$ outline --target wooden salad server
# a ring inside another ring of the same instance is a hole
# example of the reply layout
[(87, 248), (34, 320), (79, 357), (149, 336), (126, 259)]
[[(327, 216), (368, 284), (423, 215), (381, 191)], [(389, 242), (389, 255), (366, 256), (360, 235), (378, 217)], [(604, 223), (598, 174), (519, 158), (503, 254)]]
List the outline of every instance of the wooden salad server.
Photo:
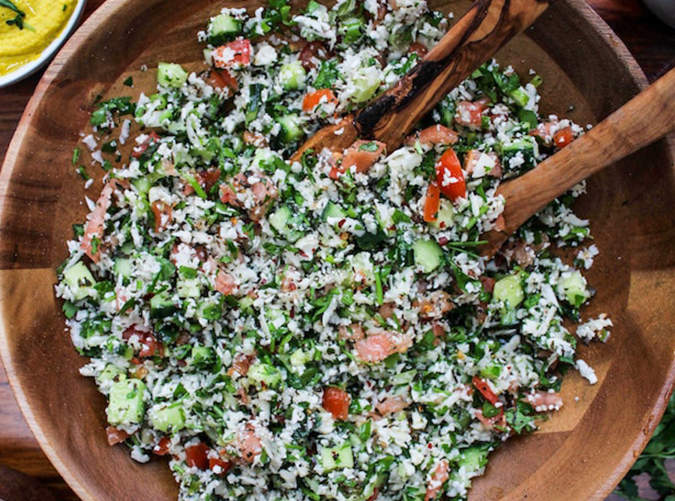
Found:
[(546, 205), (581, 181), (663, 137), (675, 129), (675, 67), (666, 74), (581, 137), (575, 140), (566, 147), (542, 162), (534, 169), (519, 177), (501, 184), (496, 193), (505, 197), (505, 209), (503, 214), (505, 222), (505, 230), (487, 232), (483, 238), (488, 242), (481, 249), (481, 255), (493, 256), (511, 234)]
[(456, 22), (436, 46), (422, 58), (419, 64), (390, 89), (375, 99), (361, 111), (345, 116), (338, 124), (324, 127), (305, 142), (292, 156), (291, 161), (299, 161), (304, 152), (311, 149), (317, 152), (325, 148), (335, 151), (343, 151), (359, 138), (374, 139), (385, 142), (390, 152), (398, 147), (420, 119), (434, 108), (446, 94), (458, 85), (513, 37), (528, 28), (549, 7), (549, 0), (478, 0), (460, 20)]

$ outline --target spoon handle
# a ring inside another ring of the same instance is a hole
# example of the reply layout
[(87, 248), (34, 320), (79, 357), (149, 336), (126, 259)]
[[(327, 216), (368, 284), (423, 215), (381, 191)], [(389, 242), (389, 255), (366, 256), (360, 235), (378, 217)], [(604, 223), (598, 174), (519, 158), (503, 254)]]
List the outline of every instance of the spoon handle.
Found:
[(663, 137), (675, 129), (675, 67), (665, 75), (608, 117), (590, 131), (538, 165), (535, 169), (516, 179), (503, 183), (496, 192), (506, 199), (504, 215), (505, 227), (503, 232), (489, 232), (484, 236), (488, 243), (483, 249), (482, 254), (493, 255), (508, 237), (532, 216), (550, 202), (584, 179)]
[(339, 123), (324, 127), (306, 141), (291, 157), (291, 161), (299, 161), (306, 150), (321, 151), (324, 147), (336, 152), (347, 148), (359, 137), (379, 140), (386, 143), (390, 152), (398, 147), (420, 119), (436, 106), (447, 93), (459, 84), (509, 40), (530, 26), (548, 7), (550, 0), (477, 0), (465, 15), (455, 23), (441, 40), (420, 62), (391, 89), (384, 93), (355, 115), (345, 116)]
[(419, 64), (390, 89), (356, 115), (355, 124), (359, 136), (376, 139), (386, 143), (390, 151), (398, 147), (419, 120), (435, 107), (442, 98), (472, 73), (482, 63), (487, 60), (509, 40), (530, 26), (548, 8), (549, 0), (478, 0), (429, 53), (423, 57)]

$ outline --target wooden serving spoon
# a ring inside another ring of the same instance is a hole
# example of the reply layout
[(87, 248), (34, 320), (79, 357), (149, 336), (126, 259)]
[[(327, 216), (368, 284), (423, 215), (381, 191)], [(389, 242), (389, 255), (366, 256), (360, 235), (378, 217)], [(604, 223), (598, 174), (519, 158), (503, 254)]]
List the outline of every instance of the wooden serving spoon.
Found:
[(299, 161), (305, 151), (312, 149), (317, 152), (325, 148), (335, 151), (342, 151), (350, 146), (359, 138), (375, 139), (384, 142), (390, 152), (398, 147), (420, 119), (435, 107), (446, 94), (458, 85), (508, 41), (531, 25), (549, 7), (549, 0), (478, 0), (460, 20), (456, 23), (433, 49), (421, 59), (420, 63), (407, 74), (392, 88), (377, 98), (361, 111), (343, 118), (338, 124), (324, 127), (311, 137), (292, 156), (291, 161)]
[(512, 233), (546, 205), (581, 181), (663, 137), (675, 129), (675, 67), (666, 74), (587, 133), (541, 163), (534, 169), (519, 177), (501, 184), (495, 194), (504, 196), (506, 202), (504, 213), (505, 227), (503, 231), (490, 231), (483, 236), (488, 243), (481, 248), (481, 255), (492, 257)]

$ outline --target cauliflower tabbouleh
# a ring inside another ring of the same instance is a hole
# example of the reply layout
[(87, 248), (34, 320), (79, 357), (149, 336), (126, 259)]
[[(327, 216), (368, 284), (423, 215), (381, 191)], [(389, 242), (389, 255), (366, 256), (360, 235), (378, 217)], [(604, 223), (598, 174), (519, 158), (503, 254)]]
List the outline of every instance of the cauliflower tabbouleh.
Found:
[[(80, 372), (93, 378), (106, 398), (109, 444), (124, 442), (139, 463), (165, 454), (180, 486), (180, 500), (465, 500), (473, 477), (483, 473), (489, 452), (509, 436), (534, 430), (537, 414), (559, 409), (560, 370), (573, 365), (593, 384), (594, 370), (576, 356), (577, 341), (607, 340), (611, 320), (603, 315), (578, 327), (576, 338), (563, 325), (564, 318), (581, 323), (579, 309), (593, 294), (582, 274), (555, 254), (563, 246), (578, 247), (576, 265), (588, 270), (599, 249), (583, 244), (590, 238), (588, 224), (569, 208), (583, 185), (548, 206), (516, 234), (497, 257), (489, 261), (477, 255), (482, 232), (500, 228), (504, 200), (494, 194), (500, 180), (517, 177), (583, 132), (567, 119), (539, 116), (536, 74), (525, 84), (513, 70), (491, 61), (450, 93), (399, 150), (389, 152), (379, 141), (360, 140), (343, 152), (316, 151), (291, 164), (287, 159), (307, 137), (385, 90), (410, 69), (445, 33), (449, 20), (419, 0), (341, 0), (331, 9), (312, 1), (296, 15), (283, 0), (271, 0), (267, 10), (224, 9), (198, 37), (206, 44), (204, 72), (190, 74), (178, 64), (159, 63), (157, 93), (99, 103), (91, 119), (95, 132), (83, 141), (106, 171), (104, 187), (85, 224), (77, 226), (56, 287), (76, 349), (91, 360)], [(136, 126), (141, 128), (131, 157), (122, 159), (117, 146), (129, 141)]]

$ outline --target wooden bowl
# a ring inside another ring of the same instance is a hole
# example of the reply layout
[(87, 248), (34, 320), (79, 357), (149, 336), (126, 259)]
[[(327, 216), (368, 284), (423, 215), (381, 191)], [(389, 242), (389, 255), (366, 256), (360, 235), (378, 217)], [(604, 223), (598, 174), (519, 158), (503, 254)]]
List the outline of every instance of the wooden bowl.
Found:
[[(153, 84), (154, 72), (141, 73), (142, 64), (154, 68), (159, 60), (194, 63), (203, 57), (195, 34), (225, 3), (201, 0), (109, 0), (83, 26), (48, 70), (30, 102), (11, 145), (0, 178), (0, 345), (6, 369), (25, 417), (49, 458), (74, 490), (85, 500), (175, 500), (177, 489), (164, 461), (154, 460), (146, 466), (133, 463), (124, 447), (108, 447), (105, 436), (104, 398), (77, 371), (84, 361), (73, 349), (53, 289), (56, 267), (67, 256), (65, 242), (71, 235), (71, 225), (85, 219), (84, 189), (69, 160), (97, 96), (128, 95), (131, 90), (120, 83), (131, 74), (137, 84), (134, 93)], [(601, 252), (588, 278), (599, 293), (583, 313), (584, 319), (606, 311), (616, 324), (608, 344), (582, 347), (581, 356), (597, 369), (599, 383), (591, 387), (576, 374), (570, 374), (562, 387), (566, 406), (535, 434), (510, 442), (493, 455), (485, 477), (476, 482), (471, 500), (602, 500), (622, 477), (645, 444), (658, 421), (672, 387), (674, 352), (675, 242), (673, 147), (663, 140), (590, 180), (587, 195), (579, 203), (580, 214), (591, 218), (595, 241)], [(625, 48), (583, 0), (558, 0), (527, 34), (517, 38), (500, 53), (499, 60), (524, 72), (533, 67), (544, 77), (542, 109), (588, 123), (602, 119), (645, 86), (645, 78)], [(431, 0), (432, 7), (461, 14), (469, 6), (469, 0)], [(256, 7), (256, 0), (243, 0), (237, 6)], [(88, 193), (95, 199), (98, 187)]]

